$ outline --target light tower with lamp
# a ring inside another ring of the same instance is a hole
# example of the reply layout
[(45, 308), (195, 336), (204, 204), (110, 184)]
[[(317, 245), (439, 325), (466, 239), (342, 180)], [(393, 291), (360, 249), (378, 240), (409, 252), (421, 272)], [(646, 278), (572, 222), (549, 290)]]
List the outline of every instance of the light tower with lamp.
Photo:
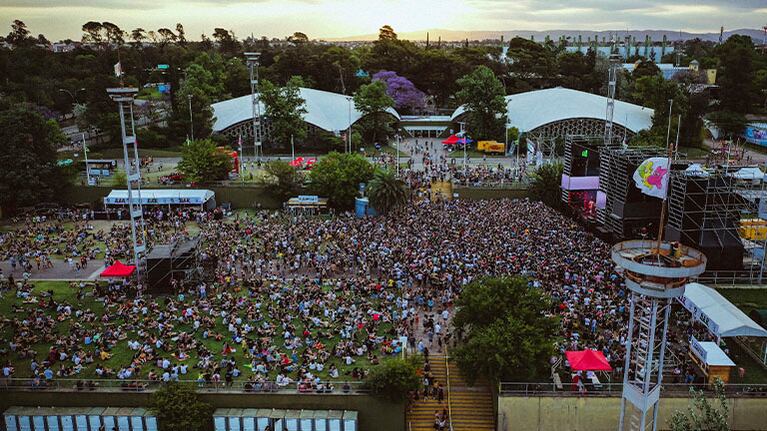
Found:
[(137, 143), (133, 110), (133, 102), (138, 92), (137, 88), (120, 87), (116, 88), (108, 88), (107, 92), (110, 98), (118, 104), (121, 129), (121, 138), (123, 146), (124, 165), (127, 181), (127, 203), (131, 224), (131, 234), (133, 249), (134, 264), (139, 282), (144, 268), (144, 256), (146, 249), (146, 235), (141, 198), (141, 167), (137, 147)]
[(249, 77), (251, 93), (252, 114), (253, 116), (252, 123), (254, 144), (255, 156), (258, 162), (263, 157), (262, 138), (262, 124), (261, 111), (258, 90), (259, 81), (258, 72), (259, 61), (261, 52), (247, 52), (244, 53), (249, 71)]

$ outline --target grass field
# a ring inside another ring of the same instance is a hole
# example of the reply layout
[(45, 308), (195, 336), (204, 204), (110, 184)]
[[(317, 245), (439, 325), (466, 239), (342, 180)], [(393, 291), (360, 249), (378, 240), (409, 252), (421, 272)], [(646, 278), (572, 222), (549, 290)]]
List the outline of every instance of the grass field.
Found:
[[(34, 285), (33, 296), (38, 297), (49, 290), (53, 292), (53, 297), (57, 303), (70, 303), (81, 309), (90, 309), (100, 317), (105, 311), (104, 305), (95, 298), (90, 287), (83, 300), (77, 300), (77, 291), (66, 282), (58, 281), (35, 281)], [(126, 337), (110, 349), (111, 358), (102, 362), (97, 358), (94, 364), (89, 365), (81, 373), (69, 378), (95, 378), (95, 368), (98, 363), (115, 371), (130, 364), (135, 352), (131, 351), (126, 344), (128, 340), (138, 340), (136, 333), (129, 330)], [(24, 304), (21, 298), (17, 298), (12, 291), (4, 291), (0, 297), (0, 315), (9, 318), (26, 316), (30, 309), (38, 306), (34, 304)], [(335, 364), (341, 374), (338, 378), (349, 380), (351, 369), (356, 367), (369, 368), (372, 364), (364, 357), (355, 358), (357, 362), (348, 367), (342, 364), (340, 359), (333, 357), (326, 364), (325, 370), (314, 374), (325, 379), (329, 378), (328, 369), (331, 363)], [(213, 331), (224, 335), (223, 341), (216, 341), (213, 337), (204, 339), (197, 333), (198, 339), (219, 359), (225, 341), (229, 339), (227, 330), (220, 316), (216, 318), (216, 325)], [(239, 379), (248, 379), (252, 374), (249, 368), (250, 360), (246, 358), (245, 351), (242, 346), (230, 343), (236, 350), (230, 357), (236, 359), (238, 366), (243, 373)], [(31, 377), (28, 359), (18, 359), (15, 355), (7, 354), (0, 357), (3, 362), (10, 360), (16, 368), (14, 377)], [(184, 363), (189, 365), (189, 373), (184, 377), (188, 379), (197, 379), (200, 373), (193, 368), (198, 359), (195, 351), (188, 351), (189, 357)], [(50, 348), (50, 343), (39, 343), (31, 346), (38, 354), (38, 362), (45, 358)], [(70, 317), (57, 323), (56, 334), (68, 334), (74, 317)], [(284, 347), (284, 340), (278, 328), (272, 343), (284, 352), (289, 350)], [(341, 339), (338, 334), (329, 339), (321, 339), (329, 351)], [(0, 336), (8, 341), (11, 337), (11, 327), (1, 326)], [(147, 362), (142, 369), (142, 378), (151, 370), (158, 371), (153, 362)], [(379, 333), (387, 333), (391, 328), (391, 324), (383, 323), (379, 328)], [(297, 318), (294, 322), (297, 335), (305, 329)], [(174, 328), (178, 331), (192, 331), (191, 324)], [(96, 324), (82, 323), (85, 328), (96, 328)], [(44, 314), (53, 315), (55, 310), (46, 309)], [(14, 306), (23, 308), (23, 312), (14, 312)], [(265, 306), (270, 302), (265, 294), (263, 300)], [(269, 377), (274, 378), (278, 372), (273, 370)], [(246, 292), (241, 292), (239, 296), (246, 296)], [(58, 371), (58, 363), (53, 369)], [(166, 352), (163, 356), (167, 357), (170, 353)], [(119, 320), (115, 324), (125, 323)], [(326, 290), (333, 289), (325, 286)], [(379, 357), (384, 356), (379, 352)]]
[(767, 309), (767, 289), (718, 289), (717, 291), (735, 305), (746, 313), (748, 313), (754, 309)]

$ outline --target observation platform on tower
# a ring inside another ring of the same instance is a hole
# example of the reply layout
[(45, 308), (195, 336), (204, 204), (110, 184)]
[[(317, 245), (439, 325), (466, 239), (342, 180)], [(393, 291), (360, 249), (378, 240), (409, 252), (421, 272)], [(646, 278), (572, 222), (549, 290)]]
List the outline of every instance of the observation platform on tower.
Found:
[(705, 271), (707, 257), (700, 251), (681, 244), (651, 240), (631, 240), (618, 243), (612, 247), (611, 253), (613, 261), (619, 266), (623, 268), (627, 287), (636, 293), (655, 298), (670, 298), (680, 296), (684, 293), (684, 286), (690, 278), (696, 277)]

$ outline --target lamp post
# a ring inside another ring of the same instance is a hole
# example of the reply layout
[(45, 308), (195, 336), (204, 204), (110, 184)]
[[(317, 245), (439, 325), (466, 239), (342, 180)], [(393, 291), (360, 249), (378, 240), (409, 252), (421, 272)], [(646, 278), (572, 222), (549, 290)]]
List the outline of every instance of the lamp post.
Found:
[(353, 98), (348, 96), (347, 95), (348, 107), (348, 118), (349, 124), (347, 132), (347, 140), (348, 152), (351, 153), (352, 151), (352, 108)]
[(192, 99), (193, 95), (189, 93), (188, 98), (188, 102), (190, 121), (190, 132), (191, 140), (194, 141), (194, 133), (193, 120), (192, 103)]
[[(88, 161), (87, 150), (87, 146), (85, 137), (85, 133), (81, 131), (81, 135), (84, 158), (86, 170), (86, 176), (87, 184), (90, 185), (90, 173)], [(77, 90), (73, 93), (66, 89), (60, 88), (59, 92), (68, 94), (71, 98), (74, 104), (80, 104), (76, 96), (80, 91), (86, 91), (85, 87)]]
[(397, 177), (399, 177), (400, 171), (400, 145), (401, 137), (399, 133), (396, 136), (396, 171)]
[(466, 143), (466, 139), (464, 129), (465, 122), (461, 122), (459, 123), (460, 129), (459, 135), (463, 141), (463, 169), (464, 181), (466, 181), (467, 175), (467, 162)]

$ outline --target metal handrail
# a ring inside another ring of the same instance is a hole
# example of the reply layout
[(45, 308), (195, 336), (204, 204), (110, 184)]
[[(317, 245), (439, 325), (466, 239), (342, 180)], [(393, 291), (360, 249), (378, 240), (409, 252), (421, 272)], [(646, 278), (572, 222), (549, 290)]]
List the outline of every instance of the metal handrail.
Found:
[[(154, 380), (140, 379), (121, 380), (117, 379), (84, 379), (56, 378), (49, 380), (40, 380), (37, 384), (33, 378), (0, 378), (0, 391), (52, 391), (85, 392), (93, 391), (108, 392), (118, 391), (123, 392), (153, 392), (165, 386), (167, 382)], [(254, 386), (246, 387), (249, 382), (244, 380), (234, 381), (231, 385), (224, 382), (202, 382), (195, 380), (177, 380), (176, 383), (195, 387), (198, 392), (251, 393), (290, 393), (310, 395), (317, 394), (349, 394), (370, 393), (361, 381), (322, 381), (326, 385), (331, 384), (333, 389), (318, 390), (313, 386), (301, 387), (302, 382), (294, 382), (287, 386), (278, 386), (273, 381), (265, 382), (259, 386), (249, 383)], [(348, 384), (348, 389), (343, 388)]]
[[(530, 396), (539, 395), (562, 396), (584, 396), (578, 389), (572, 390), (568, 389), (558, 390), (553, 389), (550, 382), (499, 382), (499, 395), (519, 395)], [(767, 382), (763, 384), (739, 384), (729, 383), (724, 385), (725, 394), (729, 396), (752, 397), (767, 397)], [(685, 384), (663, 383), (662, 388), (663, 393), (669, 395), (688, 396), (691, 389), (710, 394), (714, 394), (714, 386), (707, 384)], [(595, 397), (616, 397), (621, 396), (623, 389), (623, 383), (602, 383), (599, 388), (594, 388), (586, 392), (586, 396)]]
[(448, 422), (450, 431), (453, 431), (453, 424), (452, 420), (453, 418), (451, 404), (451, 390), (450, 379), (449, 358), (449, 354), (447, 345), (445, 345), (445, 362), (447, 381), (447, 393), (448, 415)]

